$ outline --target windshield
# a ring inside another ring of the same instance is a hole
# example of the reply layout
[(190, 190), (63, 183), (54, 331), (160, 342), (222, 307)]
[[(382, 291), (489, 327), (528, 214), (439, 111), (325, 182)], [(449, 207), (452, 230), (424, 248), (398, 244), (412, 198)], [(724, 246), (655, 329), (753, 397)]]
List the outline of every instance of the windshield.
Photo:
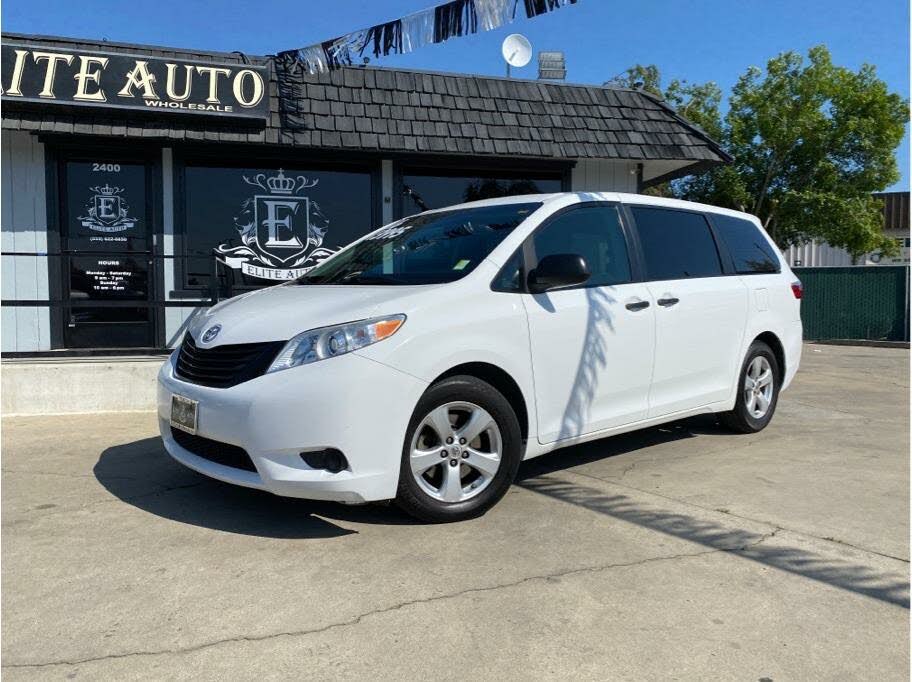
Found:
[(502, 205), (445, 211), (411, 217), (380, 230), (313, 269), (299, 279), (298, 284), (352, 284), (410, 285), (451, 282), (471, 272), (505, 237), (542, 204), (538, 203), (515, 203)]

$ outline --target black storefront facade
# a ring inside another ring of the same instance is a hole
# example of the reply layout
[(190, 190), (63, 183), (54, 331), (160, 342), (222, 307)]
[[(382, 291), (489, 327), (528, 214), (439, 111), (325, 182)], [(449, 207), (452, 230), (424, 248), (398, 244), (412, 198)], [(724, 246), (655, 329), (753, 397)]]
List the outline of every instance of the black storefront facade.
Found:
[(475, 76), (352, 67), (312, 76), (273, 58), (8, 34), (3, 36), (2, 107), (2, 349), (5, 355), (135, 352), (163, 349), (178, 342), (189, 316), (222, 298), (294, 278), (364, 233), (394, 219), (430, 208), (508, 193), (567, 191), (640, 191), (649, 185), (728, 161), (719, 146), (661, 102), (643, 92)]

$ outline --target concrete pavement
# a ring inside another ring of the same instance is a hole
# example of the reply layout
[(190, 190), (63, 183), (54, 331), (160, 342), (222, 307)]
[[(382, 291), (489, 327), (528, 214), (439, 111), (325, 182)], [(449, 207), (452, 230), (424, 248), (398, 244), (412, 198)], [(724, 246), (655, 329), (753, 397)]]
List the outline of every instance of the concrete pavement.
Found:
[(497, 507), (480, 520), (445, 526), (419, 526), (390, 506), (352, 507), (283, 499), (210, 481), (170, 461), (155, 436), (155, 415), (145, 413), (3, 419), (2, 673), (9, 679), (466, 679), (909, 679), (909, 397), (908, 350), (808, 345), (796, 384), (783, 395), (774, 423), (760, 435), (736, 436), (719, 429), (711, 418), (700, 418), (569, 449), (523, 464), (518, 483)]

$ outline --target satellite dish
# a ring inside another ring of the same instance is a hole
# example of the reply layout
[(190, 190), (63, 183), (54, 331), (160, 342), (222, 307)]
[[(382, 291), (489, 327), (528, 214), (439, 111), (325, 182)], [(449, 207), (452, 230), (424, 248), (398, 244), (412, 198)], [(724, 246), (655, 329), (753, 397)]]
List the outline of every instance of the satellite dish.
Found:
[(504, 40), (502, 46), (502, 54), (508, 66), (508, 74), (509, 72), (509, 66), (520, 67), (526, 66), (531, 60), (532, 56), (532, 45), (526, 37), (520, 34), (510, 34)]

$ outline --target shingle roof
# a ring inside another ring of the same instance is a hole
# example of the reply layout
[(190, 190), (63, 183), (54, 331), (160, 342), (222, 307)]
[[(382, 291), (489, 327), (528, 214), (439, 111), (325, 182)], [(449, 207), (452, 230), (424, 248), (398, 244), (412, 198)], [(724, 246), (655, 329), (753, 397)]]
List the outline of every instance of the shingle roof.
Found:
[[(250, 128), (213, 120), (191, 120), (177, 116), (130, 120), (127, 125), (112, 114), (26, 109), (4, 103), (3, 128), (130, 137), (289, 145), (328, 149), (374, 150), (378, 152), (455, 154), (481, 156), (574, 159), (691, 160), (695, 162), (727, 162), (729, 158), (720, 146), (662, 102), (641, 91), (478, 76), (354, 66), (318, 75), (303, 74), (267, 57), (251, 57), (250, 63), (272, 63), (270, 86), (270, 116), (264, 128)], [(76, 49), (103, 49), (181, 59), (201, 59), (236, 63), (248, 58), (238, 53), (208, 53), (122, 44), (6, 34), (2, 37)]]
[(325, 74), (286, 74), (279, 63), (279, 85), (283, 98), (283, 122), (298, 144), (368, 148), (407, 152), (453, 152), (466, 154), (561, 158), (687, 159), (711, 161), (728, 160), (717, 144), (656, 99), (640, 91), (477, 76), (366, 68), (347, 68)]

